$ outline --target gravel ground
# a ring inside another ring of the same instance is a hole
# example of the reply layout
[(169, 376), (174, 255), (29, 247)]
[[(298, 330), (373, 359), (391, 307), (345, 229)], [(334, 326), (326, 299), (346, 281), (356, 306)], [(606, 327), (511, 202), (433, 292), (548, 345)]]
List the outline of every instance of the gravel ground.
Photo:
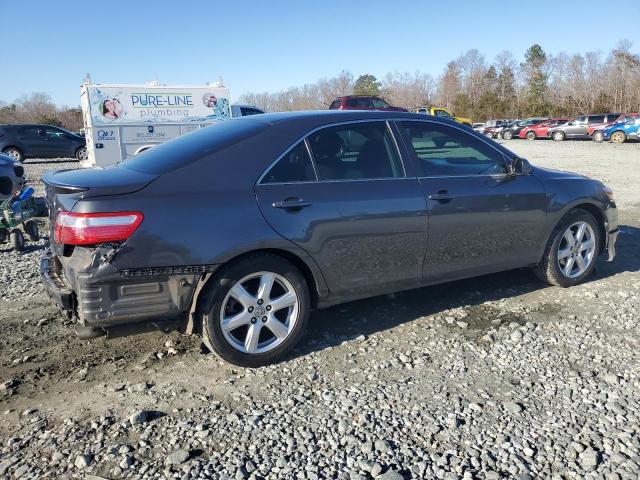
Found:
[[(160, 332), (113, 340), (80, 341), (70, 334), (71, 324), (62, 321), (41, 290), (36, 276), (37, 260), (44, 247), (44, 240), (18, 255), (0, 246), (0, 456), (0, 478), (100, 478), (359, 479), (638, 478), (640, 467), (640, 333), (637, 328), (640, 294), (640, 144), (596, 145), (589, 142), (510, 141), (508, 146), (535, 164), (576, 171), (604, 180), (618, 195), (622, 228), (616, 262), (601, 262), (589, 283), (569, 289), (543, 286), (529, 271), (521, 270), (355, 302), (314, 313), (307, 336), (290, 360), (274, 366), (252, 370), (233, 367), (206, 353), (195, 338)], [(46, 169), (72, 167), (76, 163), (30, 162), (25, 167), (35, 183)]]

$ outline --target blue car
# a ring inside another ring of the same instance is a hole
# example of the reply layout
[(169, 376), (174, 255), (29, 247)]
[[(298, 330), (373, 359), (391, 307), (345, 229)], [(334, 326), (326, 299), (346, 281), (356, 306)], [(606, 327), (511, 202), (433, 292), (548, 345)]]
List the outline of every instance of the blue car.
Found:
[(603, 134), (603, 140), (609, 140), (615, 143), (621, 144), (630, 139), (640, 139), (640, 116), (636, 115), (628, 115), (604, 129)]

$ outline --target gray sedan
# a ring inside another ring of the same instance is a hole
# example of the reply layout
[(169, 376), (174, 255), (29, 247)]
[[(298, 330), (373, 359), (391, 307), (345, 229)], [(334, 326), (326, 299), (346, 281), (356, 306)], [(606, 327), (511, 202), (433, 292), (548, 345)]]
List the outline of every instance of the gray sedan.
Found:
[(583, 282), (592, 272), (598, 255), (607, 251), (612, 260), (618, 227), (616, 209), (611, 190), (597, 181), (574, 174), (537, 168), (500, 145), (452, 121), (423, 115), (393, 112), (329, 111), (271, 114), (235, 119), (185, 135), (108, 169), (60, 171), (45, 176), (52, 228), (50, 250), (41, 262), (41, 274), (49, 294), (69, 317), (78, 318), (78, 333), (85, 338), (131, 333), (170, 322), (186, 333), (200, 335), (207, 346), (229, 362), (245, 366), (258, 366), (277, 361), (299, 341), (314, 309), (357, 299), (521, 267), (531, 267), (545, 283), (567, 287)]

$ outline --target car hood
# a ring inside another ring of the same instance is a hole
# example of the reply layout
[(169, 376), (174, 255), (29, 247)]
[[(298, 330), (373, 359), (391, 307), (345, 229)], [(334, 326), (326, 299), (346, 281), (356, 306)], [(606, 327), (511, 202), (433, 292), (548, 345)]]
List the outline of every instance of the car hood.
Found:
[(590, 179), (589, 177), (579, 174), (572, 172), (564, 171), (553, 169), (534, 166), (534, 171), (537, 176), (545, 178), (551, 180), (557, 180), (580, 179)]
[(83, 198), (105, 195), (116, 195), (130, 193), (140, 190), (156, 179), (160, 175), (140, 172), (121, 166), (115, 166), (102, 169), (96, 168), (59, 170), (47, 173), (43, 178), (43, 182), (57, 192), (62, 193), (81, 193)]

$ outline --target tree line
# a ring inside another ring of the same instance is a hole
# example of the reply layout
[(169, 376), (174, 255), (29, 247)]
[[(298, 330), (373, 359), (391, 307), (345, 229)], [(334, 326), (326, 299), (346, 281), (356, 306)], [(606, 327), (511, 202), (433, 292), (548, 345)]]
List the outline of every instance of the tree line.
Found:
[(241, 102), (255, 105), (267, 111), (282, 111), (316, 109), (326, 109), (336, 97), (353, 94), (379, 95), (393, 105), (411, 109), (425, 105), (443, 106), (458, 115), (481, 121), (491, 118), (522, 118), (532, 116), (571, 116), (600, 112), (631, 112), (640, 110), (640, 55), (631, 51), (632, 43), (624, 40), (605, 55), (598, 51), (572, 55), (562, 52), (554, 55), (546, 53), (538, 43), (531, 46), (520, 63), (510, 51), (502, 51), (491, 63), (476, 49), (472, 49), (447, 64), (443, 72), (437, 77), (418, 71), (414, 73), (389, 73), (380, 79), (368, 73), (357, 78), (349, 71), (343, 71), (335, 77), (321, 79), (315, 83), (271, 93), (247, 93), (240, 98)]
[[(350, 71), (343, 71), (334, 77), (321, 79), (314, 83), (275, 92), (247, 93), (240, 97), (239, 102), (255, 105), (269, 112), (317, 109), (326, 109), (336, 97), (351, 94), (379, 95), (393, 105), (410, 109), (425, 105), (443, 106), (458, 115), (481, 121), (491, 118), (522, 118), (532, 116), (573, 116), (589, 113), (619, 112), (623, 113), (640, 111), (640, 54), (633, 52), (631, 42), (623, 40), (605, 55), (600, 51), (570, 55), (563, 52), (553, 55), (546, 52), (537, 44), (530, 46), (520, 63), (510, 51), (503, 51), (490, 62), (476, 49), (471, 49), (448, 63), (441, 74), (437, 77), (418, 71), (411, 73), (388, 73), (380, 79), (368, 73), (356, 78)], [(57, 125), (75, 131), (82, 128), (82, 113), (80, 107), (57, 107), (48, 94), (39, 92), (23, 96), (12, 103), (0, 102), (0, 123), (41, 123)]]
[(11, 103), (4, 102), (0, 101), (0, 124), (25, 123), (32, 123), (54, 125), (59, 126), (71, 131), (78, 131), (83, 127), (82, 112), (80, 107), (57, 107), (49, 94), (41, 92), (37, 92), (29, 95), (24, 95), (18, 99)]

